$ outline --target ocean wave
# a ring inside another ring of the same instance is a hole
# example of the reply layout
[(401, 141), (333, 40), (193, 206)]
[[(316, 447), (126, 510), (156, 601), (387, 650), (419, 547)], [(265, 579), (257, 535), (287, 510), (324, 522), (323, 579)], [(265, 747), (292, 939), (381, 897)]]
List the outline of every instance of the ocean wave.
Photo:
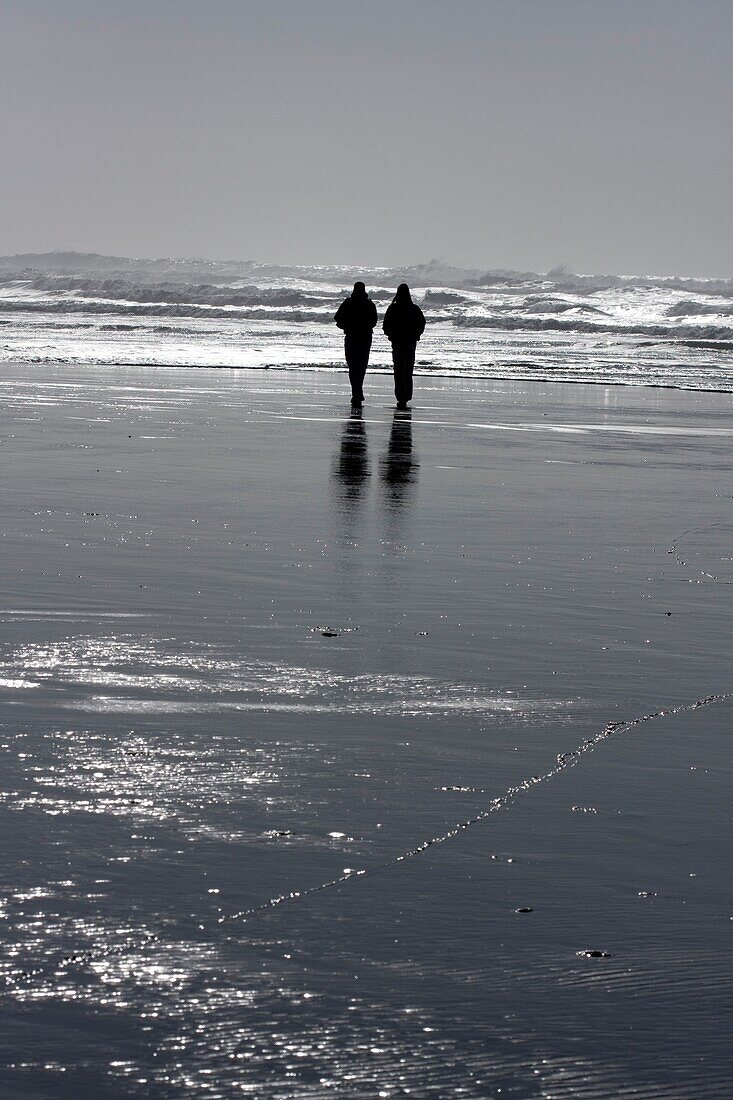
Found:
[(530, 295), (525, 298), (522, 307), (526, 312), (535, 314), (562, 313), (572, 311), (595, 314), (605, 316), (610, 316), (609, 312), (589, 303), (581, 301), (569, 301), (565, 298), (559, 298), (551, 296), (537, 295)]
[(314, 294), (294, 288), (272, 288), (249, 285), (236, 287), (201, 284), (161, 282), (144, 284), (122, 279), (99, 279), (52, 276), (38, 276), (28, 282), (29, 288), (59, 295), (73, 294), (77, 297), (146, 304), (237, 306), (268, 305), (291, 306), (316, 305), (333, 302), (334, 294)]
[(251, 261), (213, 261), (196, 258), (126, 258), (87, 253), (55, 252), (0, 257), (0, 280), (45, 277), (120, 281), (136, 285), (210, 286), (282, 281), (305, 282), (322, 286), (325, 292), (342, 293), (355, 279), (362, 279), (370, 288), (385, 288), (384, 295), (389, 297), (399, 283), (405, 281), (415, 288), (451, 288), (456, 290), (498, 288), (530, 289), (559, 294), (588, 295), (610, 290), (652, 289), (733, 298), (733, 278), (638, 275), (577, 274), (561, 266), (545, 273), (498, 268), (488, 270), (458, 268), (437, 259), (425, 263), (393, 267), (356, 267), (352, 265), (284, 266)]
[(500, 316), (480, 315), (456, 316), (450, 319), (455, 327), (498, 329), (508, 331), (555, 331), (559, 332), (624, 336), (639, 336), (656, 337), (668, 340), (678, 340), (682, 338), (731, 339), (731, 327), (710, 325), (679, 325), (605, 323), (577, 318), (540, 317), (509, 315)]
[[(107, 323), (98, 325), (101, 331), (122, 332), (138, 328), (150, 331), (167, 331), (165, 326), (152, 327), (130, 323), (124, 319), (184, 318), (190, 320), (218, 320), (232, 322), (263, 321), (297, 324), (333, 325), (332, 305), (294, 308), (285, 306), (224, 306), (175, 303), (135, 303), (77, 298), (0, 298), (0, 313), (44, 315), (59, 317), (59, 326), (74, 327), (69, 317), (76, 315), (89, 315), (107, 319)], [(462, 329), (489, 329), (513, 332), (558, 332), (654, 338), (666, 340), (731, 340), (733, 328), (730, 324), (686, 324), (614, 321), (607, 312), (567, 302), (560, 315), (547, 316), (544, 302), (536, 304), (543, 312), (537, 316), (514, 303), (493, 303), (483, 312), (461, 313), (457, 307), (441, 317), (440, 322)], [(584, 315), (590, 312), (609, 317), (608, 321), (596, 320)], [(183, 330), (193, 334), (196, 330)]]
[(465, 280), (461, 285), (466, 288), (473, 287), (480, 289), (528, 289), (534, 284), (549, 293), (583, 295), (602, 293), (608, 291), (659, 290), (692, 293), (709, 296), (733, 297), (733, 278), (717, 278), (670, 276), (637, 276), (578, 274), (567, 272), (553, 271), (543, 275), (539, 273), (504, 270), (488, 273), (478, 278)]
[(0, 313), (24, 313), (64, 315), (77, 314), (115, 315), (137, 317), (172, 317), (231, 320), (277, 320), (293, 322), (324, 322), (333, 323), (333, 311), (313, 308), (312, 313), (304, 310), (258, 306), (246, 307), (201, 306), (167, 303), (135, 304), (77, 299), (38, 300), (18, 298), (13, 300), (0, 298)]
[(711, 350), (719, 352), (728, 352), (733, 351), (733, 341), (729, 340), (718, 340), (714, 341), (706, 340), (687, 339), (680, 341), (684, 346), (702, 350)]
[(733, 317), (733, 303), (716, 304), (712, 303), (704, 303), (692, 300), (682, 300), (666, 308), (665, 315), (671, 317), (714, 316)]
[[(153, 334), (183, 336), (201, 336), (199, 329), (175, 325), (157, 325), (126, 323), (118, 324), (103, 324), (96, 326), (98, 332), (137, 332), (147, 334)], [(85, 325), (80, 327), (93, 327)]]
[(434, 290), (429, 289), (424, 292), (423, 301), (425, 305), (432, 306), (437, 306), (458, 304), (462, 304), (469, 300), (465, 296), (452, 291)]

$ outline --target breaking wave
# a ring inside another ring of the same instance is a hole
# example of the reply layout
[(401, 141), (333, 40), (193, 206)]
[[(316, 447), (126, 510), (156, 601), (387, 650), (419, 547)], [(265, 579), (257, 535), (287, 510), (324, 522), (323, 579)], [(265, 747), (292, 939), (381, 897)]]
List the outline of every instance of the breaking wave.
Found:
[(666, 311), (666, 315), (672, 317), (704, 316), (705, 315), (727, 317), (733, 317), (733, 303), (703, 303), (691, 300), (682, 300), (669, 307)]
[(27, 300), (23, 299), (7, 300), (0, 299), (0, 312), (7, 313), (62, 314), (89, 314), (140, 317), (171, 317), (215, 319), (281, 320), (290, 322), (325, 320), (333, 322), (332, 311), (314, 307), (312, 311), (307, 313), (302, 309), (256, 306), (222, 306), (164, 303), (156, 302), (151, 304), (89, 300), (70, 298), (66, 299)]
[[(492, 303), (476, 313), (477, 304), (464, 298), (459, 303), (473, 312), (461, 312), (456, 297), (429, 291), (423, 296), (423, 306), (442, 309), (440, 321), (460, 328), (537, 332), (541, 331), (650, 337), (679, 340), (723, 340), (733, 335), (733, 327), (723, 324), (626, 323), (615, 320), (608, 311), (583, 302), (575, 303), (559, 299), (528, 298), (521, 303)], [(280, 321), (293, 323), (318, 322), (331, 324), (333, 320), (333, 301), (287, 291), (269, 292), (265, 289), (251, 295), (247, 305), (239, 292), (222, 293), (219, 297), (231, 299), (225, 305), (190, 301), (160, 301), (157, 297), (149, 302), (78, 297), (29, 298), (25, 296), (0, 298), (0, 314), (93, 315), (138, 318), (171, 318)], [(123, 332), (138, 327), (121, 321), (100, 326), (101, 330)], [(713, 315), (713, 310), (708, 308), (702, 315)], [(160, 290), (151, 288), (151, 294), (158, 295)], [(674, 316), (671, 306), (665, 315)], [(157, 331), (168, 331), (163, 325)]]
[(39, 276), (29, 281), (30, 288), (59, 295), (72, 293), (81, 298), (103, 299), (107, 301), (152, 304), (235, 306), (267, 305), (294, 306), (329, 303), (337, 296), (335, 292), (316, 295), (293, 288), (265, 288), (254, 285), (218, 287), (212, 284), (159, 283), (143, 284), (121, 279), (103, 280), (85, 278), (50, 276)]
[(570, 319), (551, 317), (540, 317), (509, 315), (495, 316), (466, 315), (453, 317), (453, 324), (463, 328), (484, 328), (510, 330), (571, 332), (590, 334), (605, 334), (643, 336), (677, 340), (681, 338), (723, 339), (731, 336), (731, 326), (699, 325), (685, 325), (677, 326), (658, 324), (645, 324), (601, 323), (574, 317)]

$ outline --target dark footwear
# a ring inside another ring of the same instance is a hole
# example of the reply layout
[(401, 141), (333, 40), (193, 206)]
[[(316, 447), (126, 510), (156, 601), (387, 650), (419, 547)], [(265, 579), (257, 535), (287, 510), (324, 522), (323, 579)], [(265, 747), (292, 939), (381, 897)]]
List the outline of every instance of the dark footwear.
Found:
[(402, 411), (406, 411), (408, 408), (408, 403), (403, 401), (398, 401), (396, 406), (398, 410)]

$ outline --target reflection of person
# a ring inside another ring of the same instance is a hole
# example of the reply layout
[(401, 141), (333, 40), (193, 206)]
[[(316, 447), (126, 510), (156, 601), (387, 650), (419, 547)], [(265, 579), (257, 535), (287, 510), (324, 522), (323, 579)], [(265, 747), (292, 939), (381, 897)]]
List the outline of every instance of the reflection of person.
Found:
[(416, 345), (425, 328), (425, 318), (420, 308), (412, 301), (408, 285), (403, 283), (398, 288), (394, 298), (386, 312), (383, 323), (383, 329), (392, 344), (392, 350), (395, 392), (398, 408), (405, 409), (413, 394), (413, 374)]
[(367, 368), (372, 340), (372, 331), (378, 320), (376, 306), (367, 295), (364, 283), (359, 281), (354, 284), (351, 296), (342, 302), (335, 316), (335, 323), (345, 332), (345, 354), (352, 391), (352, 404), (359, 405), (363, 402), (363, 382)]
[(411, 414), (396, 412), (393, 419), (386, 453), (381, 465), (381, 475), (389, 500), (394, 504), (401, 504), (407, 488), (416, 482), (418, 465), (413, 455), (413, 446)]
[(341, 496), (347, 501), (356, 499), (360, 496), (365, 480), (369, 475), (369, 465), (366, 429), (360, 409), (355, 409), (345, 422), (341, 439), (340, 448), (334, 467), (334, 475), (342, 485)]

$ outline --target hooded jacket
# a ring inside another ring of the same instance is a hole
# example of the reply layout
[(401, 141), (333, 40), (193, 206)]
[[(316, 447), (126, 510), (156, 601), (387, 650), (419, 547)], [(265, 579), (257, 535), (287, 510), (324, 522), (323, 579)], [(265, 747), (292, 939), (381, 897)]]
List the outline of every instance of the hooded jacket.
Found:
[(424, 331), (426, 323), (422, 310), (412, 301), (409, 290), (406, 284), (401, 284), (392, 302), (386, 312), (383, 323), (383, 331), (392, 343), (413, 343), (419, 340)]
[(363, 283), (356, 283), (352, 294), (341, 303), (334, 319), (338, 327), (344, 330), (346, 336), (359, 339), (370, 340), (378, 318), (376, 307), (367, 295)]

